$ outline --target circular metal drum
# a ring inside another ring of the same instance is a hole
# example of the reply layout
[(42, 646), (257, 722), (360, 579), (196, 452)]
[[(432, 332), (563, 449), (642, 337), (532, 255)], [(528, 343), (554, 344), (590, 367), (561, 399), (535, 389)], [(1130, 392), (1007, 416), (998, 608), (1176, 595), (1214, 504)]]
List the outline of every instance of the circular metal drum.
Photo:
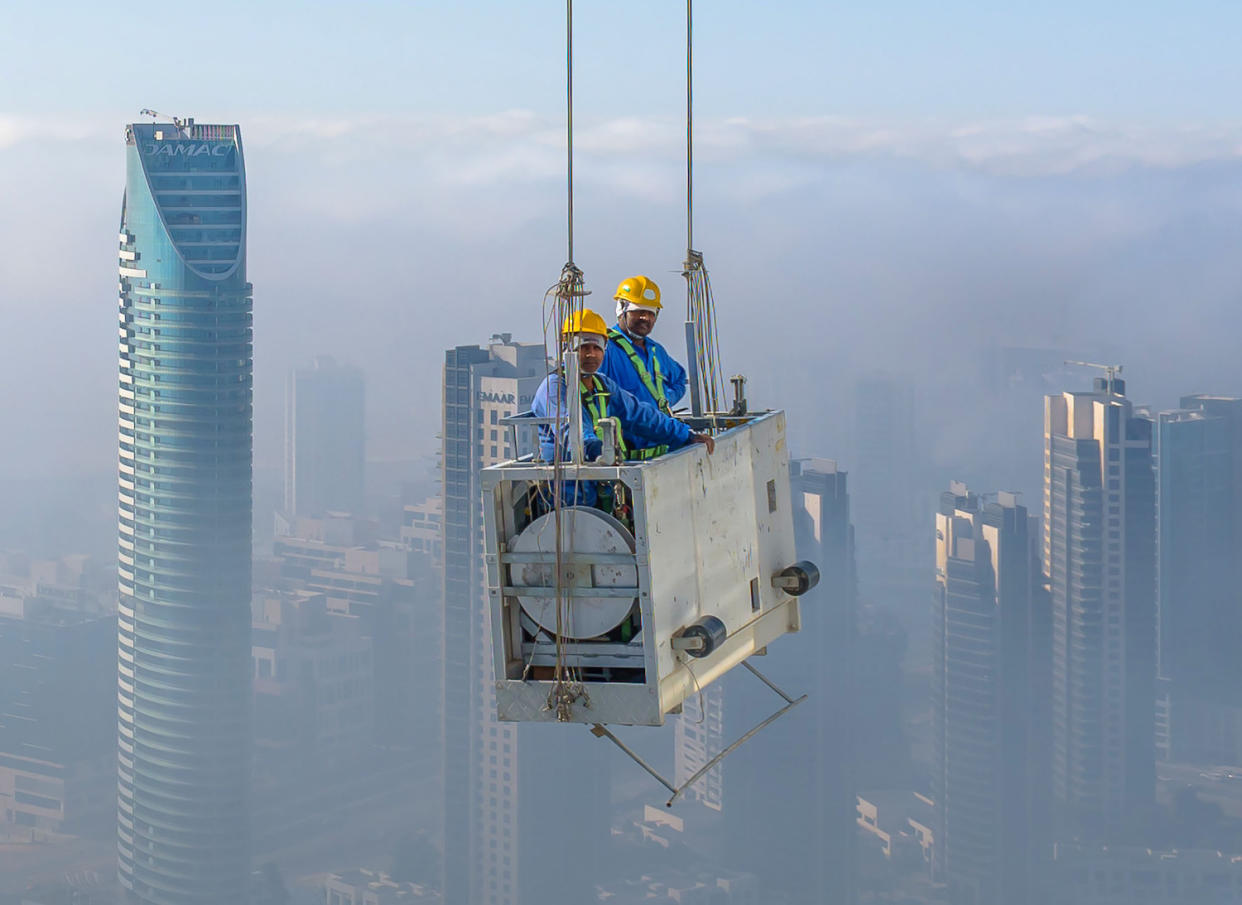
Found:
[[(569, 597), (567, 624), (561, 627), (565, 638), (586, 639), (605, 634), (623, 622), (636, 601), (635, 597), (598, 596), (582, 593), (581, 589), (637, 586), (637, 568), (632, 564), (576, 564), (571, 561), (571, 555), (634, 553), (634, 538), (621, 523), (603, 511), (588, 507), (573, 506), (561, 510), (561, 530), (566, 586), (575, 588), (581, 596)], [(554, 554), (556, 549), (555, 513), (546, 513), (533, 521), (513, 541), (510, 549), (514, 554), (531, 553)], [(512, 563), (510, 568), (512, 586), (555, 590), (555, 563)], [(523, 611), (542, 628), (555, 635), (557, 628), (556, 595), (547, 596), (519, 595), (518, 600)]]

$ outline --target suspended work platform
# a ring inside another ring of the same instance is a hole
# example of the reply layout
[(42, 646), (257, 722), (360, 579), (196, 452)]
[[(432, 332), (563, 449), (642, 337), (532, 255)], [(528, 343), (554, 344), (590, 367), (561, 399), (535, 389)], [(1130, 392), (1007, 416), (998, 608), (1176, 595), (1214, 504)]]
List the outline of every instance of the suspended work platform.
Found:
[[(616, 500), (611, 512), (579, 504), (556, 509), (548, 502), (556, 475), (553, 465), (527, 456), (482, 470), (486, 566), (495, 671), (495, 694), (499, 720), (660, 726), (684, 701), (785, 634), (800, 630), (798, 598), (819, 579), (814, 565), (796, 562), (783, 411), (730, 417), (711, 456), (698, 444), (644, 462), (564, 464), (561, 479), (593, 483), (601, 498)], [(509, 425), (536, 424), (533, 418), (516, 416)]]

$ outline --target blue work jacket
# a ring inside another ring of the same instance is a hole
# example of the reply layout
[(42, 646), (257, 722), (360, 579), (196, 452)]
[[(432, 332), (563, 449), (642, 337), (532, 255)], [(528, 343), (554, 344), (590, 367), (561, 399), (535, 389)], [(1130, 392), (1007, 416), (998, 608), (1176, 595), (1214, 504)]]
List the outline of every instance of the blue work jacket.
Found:
[[(654, 380), (654, 369), (653, 358), (658, 358), (667, 402), (671, 408), (677, 404), (685, 394), (687, 383), (687, 370), (674, 359), (662, 345), (648, 336), (645, 340), (645, 350), (630, 338), (636, 354)], [(609, 378), (644, 402), (656, 405), (656, 400), (647, 389), (625, 351), (615, 342), (609, 342), (599, 373)], [(618, 324), (613, 328), (623, 333), (627, 332)]]
[[(679, 448), (690, 442), (691, 431), (684, 423), (668, 416), (620, 386), (601, 372), (596, 373), (608, 394), (606, 416), (618, 418), (626, 435), (632, 435), (648, 445), (666, 445), (673, 449)], [(537, 417), (552, 417), (555, 413), (554, 395), (559, 395), (563, 405), (564, 395), (559, 374), (553, 373), (547, 376), (535, 394), (531, 407), (532, 413)], [(551, 461), (554, 453), (553, 433), (549, 427), (539, 427), (541, 457), (546, 461)], [(599, 442), (587, 406), (583, 403), (583, 436), (584, 446)]]
[[(645, 403), (604, 375), (596, 373), (608, 395), (605, 416), (619, 419), (625, 436), (634, 436), (649, 446), (668, 445), (672, 450), (689, 444), (692, 432), (685, 424), (660, 412), (655, 406)], [(559, 396), (563, 407), (565, 398), (559, 373), (552, 373), (547, 376), (537, 391), (532, 402), (531, 411), (537, 417), (553, 417), (557, 412), (555, 399)], [(566, 482), (565, 499), (572, 504), (594, 505), (597, 496), (593, 481)], [(590, 413), (584, 402), (583, 407), (583, 430), (584, 450), (588, 458), (598, 457), (602, 443), (595, 430)], [(555, 443), (552, 429), (543, 425), (539, 428), (541, 457), (546, 461), (553, 461)]]

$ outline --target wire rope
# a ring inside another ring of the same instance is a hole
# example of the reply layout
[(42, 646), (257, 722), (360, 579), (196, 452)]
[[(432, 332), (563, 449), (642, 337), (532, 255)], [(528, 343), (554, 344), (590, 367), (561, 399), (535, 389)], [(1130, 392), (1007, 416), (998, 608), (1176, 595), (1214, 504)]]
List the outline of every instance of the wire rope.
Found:
[(715, 305), (709, 275), (701, 252), (694, 249), (693, 236), (693, 0), (687, 0), (686, 7), (686, 176), (687, 244), (683, 272), (687, 285), (687, 320), (693, 324), (694, 354), (698, 377), (698, 391), (706, 413), (723, 412), (725, 401), (725, 380), (722, 366)]

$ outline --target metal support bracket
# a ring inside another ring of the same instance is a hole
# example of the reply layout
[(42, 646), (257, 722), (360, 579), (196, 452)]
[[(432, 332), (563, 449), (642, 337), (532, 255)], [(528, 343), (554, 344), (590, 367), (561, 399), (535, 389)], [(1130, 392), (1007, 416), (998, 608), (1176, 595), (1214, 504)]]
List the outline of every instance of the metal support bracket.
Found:
[(785, 705), (752, 728), (714, 756), (679, 787), (671, 783), (623, 742), (603, 724), (595, 723), (590, 730), (596, 738), (607, 738), (651, 776), (672, 793), (665, 806), (670, 807), (695, 783), (730, 754), (793, 708), (807, 699), (806, 693), (794, 699), (747, 661), (741, 664), (784, 701)]

